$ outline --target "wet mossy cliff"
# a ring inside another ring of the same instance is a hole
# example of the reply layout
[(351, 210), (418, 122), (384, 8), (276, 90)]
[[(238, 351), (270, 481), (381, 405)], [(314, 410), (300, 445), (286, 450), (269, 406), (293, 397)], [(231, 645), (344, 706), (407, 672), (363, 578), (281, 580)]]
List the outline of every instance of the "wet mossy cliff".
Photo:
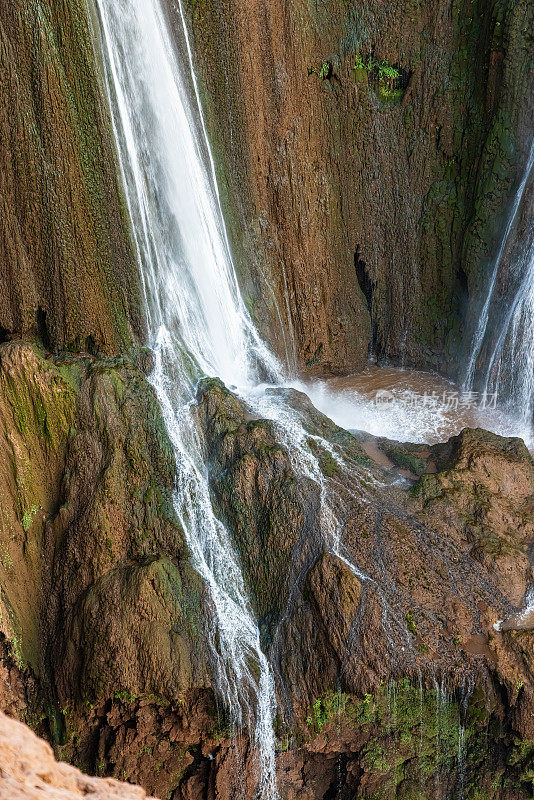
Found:
[(4, 2), (0, 9), (0, 264), (0, 335), (36, 333), (52, 348), (89, 348), (112, 353), (132, 343), (133, 337), (142, 333), (144, 316), (140, 304), (139, 278), (128, 232), (125, 210), (117, 178), (117, 169), (107, 107), (93, 48), (87, 4), (82, 0), (32, 0), (28, 2)]
[[(419, 450), (422, 476), (403, 481), (398, 472), (376, 467), (364, 448), (370, 443), (336, 427), (297, 393), (281, 389), (279, 401), (298, 411), (309, 437), (306, 443), (342, 531), (342, 558), (331, 541), (317, 483), (300, 473), (273, 425), (250, 411), (216, 379), (199, 385), (195, 414), (205, 444), (214, 508), (232, 532), (277, 688), (277, 774), (282, 797), (316, 800), (332, 797), (386, 800), (461, 797), (465, 800), (526, 800), (532, 796), (534, 775), (534, 654), (532, 622), (519, 613), (532, 575), (534, 464), (522, 441), (466, 430), (446, 444)], [(213, 687), (212, 612), (203, 582), (193, 567), (172, 502), (175, 464), (154, 394), (138, 365), (128, 358), (48, 353), (35, 343), (17, 341), (0, 345), (0, 707), (28, 722), (55, 745), (57, 754), (90, 772), (138, 782), (160, 798), (255, 797), (258, 765), (245, 735), (235, 736)], [(493, 626), (504, 618), (501, 633)]]
[(286, 0), (187, 0), (197, 63), (226, 212), (250, 313), (290, 363), (311, 374), (347, 373), (363, 365), (369, 348), (379, 357), (420, 367), (429, 366), (454, 372), (487, 283), (488, 270), (506, 223), (510, 197), (526, 163), (534, 120), (531, 84), (533, 9), (528, 0), (390, 0)]

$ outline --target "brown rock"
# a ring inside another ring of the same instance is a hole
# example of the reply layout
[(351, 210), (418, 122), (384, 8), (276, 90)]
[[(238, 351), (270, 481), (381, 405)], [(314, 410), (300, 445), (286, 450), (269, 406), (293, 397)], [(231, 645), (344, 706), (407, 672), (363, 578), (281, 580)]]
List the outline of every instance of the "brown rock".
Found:
[(466, 429), (447, 443), (430, 448), (432, 458), (439, 466), (439, 473), (423, 476), (413, 488), (412, 495), (422, 507), (423, 516), (455, 541), (463, 549), (469, 549), (474, 557), (496, 575), (500, 588), (516, 607), (522, 605), (526, 589), (532, 578), (532, 570), (528, 554), (528, 546), (534, 537), (534, 463), (523, 441), (519, 439), (500, 437), (486, 431)]
[(353, 572), (342, 559), (325, 552), (320, 557), (308, 573), (305, 587), (313, 598), (317, 618), (321, 620), (329, 638), (341, 662), (345, 655), (349, 634), (360, 604), (362, 587), (360, 582)]
[(23, 724), (6, 716), (0, 712), (0, 800), (36, 800), (40, 798), (52, 800), (75, 800), (89, 795), (96, 800), (150, 800), (143, 789), (110, 779), (90, 778), (72, 766), (55, 761), (51, 747), (37, 736)]
[[(502, 234), (509, 195), (525, 163), (530, 146), (533, 112), (527, 51), (532, 18), (528, 1), (500, 5), (459, 6), (452, 15), (449, 0), (433, 0), (417, 5), (370, 0), (358, 5), (340, 0), (317, 2), (254, 0), (190, 0), (189, 6), (200, 79), (204, 82), (205, 111), (221, 175), (221, 192), (239, 263), (241, 284), (255, 320), (289, 365), (311, 374), (345, 374), (365, 364), (370, 339), (379, 354), (441, 369), (457, 367), (467, 292), (487, 284), (485, 275)], [(358, 56), (365, 59), (370, 52), (402, 70), (402, 91), (388, 98), (376, 75), (354, 67)], [(181, 28), (169, 0), (170, 18)]]
[(110, 120), (100, 83), (86, 4), (77, 0), (58, 3), (47, 0), (38, 4), (3, 3), (0, 12), (0, 209), (0, 336), (38, 334), (45, 346), (55, 350), (67, 347), (114, 352), (131, 346), (136, 336), (144, 336), (144, 321), (138, 270), (123, 207)]

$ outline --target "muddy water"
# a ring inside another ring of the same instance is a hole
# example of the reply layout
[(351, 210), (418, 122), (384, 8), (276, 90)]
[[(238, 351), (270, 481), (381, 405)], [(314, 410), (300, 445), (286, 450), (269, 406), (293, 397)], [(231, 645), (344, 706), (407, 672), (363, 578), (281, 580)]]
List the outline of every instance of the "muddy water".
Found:
[(504, 436), (519, 436), (525, 440), (530, 448), (534, 448), (534, 430), (521, 419), (512, 417), (500, 407), (498, 395), (462, 391), (459, 386), (437, 374), (374, 366), (370, 366), (364, 372), (351, 376), (331, 379), (306, 385), (306, 390), (315, 406), (341, 426), (350, 430), (362, 430), (375, 435), (403, 441), (434, 443), (445, 440), (467, 427), (482, 427)]

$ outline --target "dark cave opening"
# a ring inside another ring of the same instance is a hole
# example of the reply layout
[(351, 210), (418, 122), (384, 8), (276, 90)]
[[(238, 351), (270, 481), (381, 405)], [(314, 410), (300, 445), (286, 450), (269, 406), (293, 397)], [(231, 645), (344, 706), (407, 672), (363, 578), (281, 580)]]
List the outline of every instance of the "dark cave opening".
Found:
[(372, 353), (374, 352), (377, 339), (377, 327), (373, 315), (373, 303), (374, 293), (376, 289), (376, 282), (371, 278), (365, 261), (360, 256), (360, 251), (357, 245), (354, 256), (354, 263), (356, 275), (359, 287), (365, 298), (371, 324), (371, 336), (369, 346), (369, 352)]
[(37, 332), (40, 339), (45, 349), (50, 350), (50, 341), (47, 323), (47, 314), (45, 310), (40, 306), (39, 306), (36, 313), (36, 318)]

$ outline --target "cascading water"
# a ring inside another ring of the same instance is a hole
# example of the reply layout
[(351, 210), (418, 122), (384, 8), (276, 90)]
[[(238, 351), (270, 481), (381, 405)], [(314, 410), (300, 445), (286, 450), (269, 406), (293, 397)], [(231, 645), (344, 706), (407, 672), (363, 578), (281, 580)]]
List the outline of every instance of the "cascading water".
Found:
[[(514, 266), (519, 283), (514, 299), (503, 320), (488, 365), (484, 381), (484, 392), (495, 393), (504, 388), (509, 404), (526, 425), (531, 425), (534, 415), (534, 224), (528, 233), (528, 239), (523, 245), (521, 254)], [(530, 211), (530, 218), (534, 216), (534, 207)]]
[[(534, 410), (534, 233), (532, 226), (513, 265), (512, 281), (516, 288), (513, 298), (508, 301), (508, 309), (503, 315), (495, 298), (498, 279), (504, 255), (514, 231), (534, 164), (534, 145), (533, 141), (522, 179), (515, 195), (510, 214), (495, 261), (486, 297), (474, 337), (464, 382), (465, 389), (469, 390), (474, 387), (477, 376), (477, 361), (487, 340), (489, 357), (480, 381), (482, 390), (487, 394), (497, 394), (526, 425), (527, 431), (531, 427)], [(531, 219), (534, 211), (531, 207), (530, 212)], [(492, 319), (498, 314), (497, 320)]]
[[(175, 503), (196, 567), (208, 586), (214, 612), (211, 641), (218, 687), (235, 726), (254, 726), (259, 777), (259, 796), (268, 800), (276, 797), (274, 716), (276, 709), (274, 682), (267, 659), (261, 650), (259, 634), (229, 532), (213, 512), (201, 438), (192, 409), (200, 376), (217, 376), (236, 389), (249, 406), (276, 423), (298, 473), (318, 483), (322, 503), (319, 523), (325, 548), (340, 556), (361, 580), (370, 580), (344, 554), (336, 505), (340, 499), (329, 499), (325, 480), (297, 412), (278, 394), (265, 391), (265, 380), (279, 386), (282, 382), (281, 366), (260, 340), (240, 296), (220, 206), (214, 170), (196, 85), (186, 25), (180, 3), (175, 7), (182, 24), (181, 44), (169, 35), (166, 16), (159, 0), (97, 0), (110, 104), (124, 183), (145, 289), (148, 324), (156, 364), (151, 378), (160, 403), (177, 461)], [(410, 645), (403, 621), (384, 603), (384, 628), (392, 649), (397, 633)], [(320, 440), (321, 447), (331, 449), (328, 443)]]
[[(281, 369), (259, 339), (242, 302), (226, 238), (212, 163), (192, 68), (184, 70), (178, 62), (177, 43), (170, 38), (164, 12), (159, 0), (97, 0), (109, 94), (125, 187), (144, 282), (149, 330), (155, 358), (153, 381), (178, 463), (174, 502), (197, 568), (208, 586), (214, 613), (214, 626), (211, 637), (217, 684), (235, 726), (254, 725), (261, 798), (276, 798), (273, 719), (276, 707), (274, 685), (268, 662), (260, 647), (259, 635), (228, 531), (213, 513), (201, 439), (191, 409), (200, 375), (220, 376), (228, 385), (253, 386), (262, 377), (274, 378)], [(177, 6), (183, 24), (181, 45), (187, 61), (191, 56), (181, 5)]]

